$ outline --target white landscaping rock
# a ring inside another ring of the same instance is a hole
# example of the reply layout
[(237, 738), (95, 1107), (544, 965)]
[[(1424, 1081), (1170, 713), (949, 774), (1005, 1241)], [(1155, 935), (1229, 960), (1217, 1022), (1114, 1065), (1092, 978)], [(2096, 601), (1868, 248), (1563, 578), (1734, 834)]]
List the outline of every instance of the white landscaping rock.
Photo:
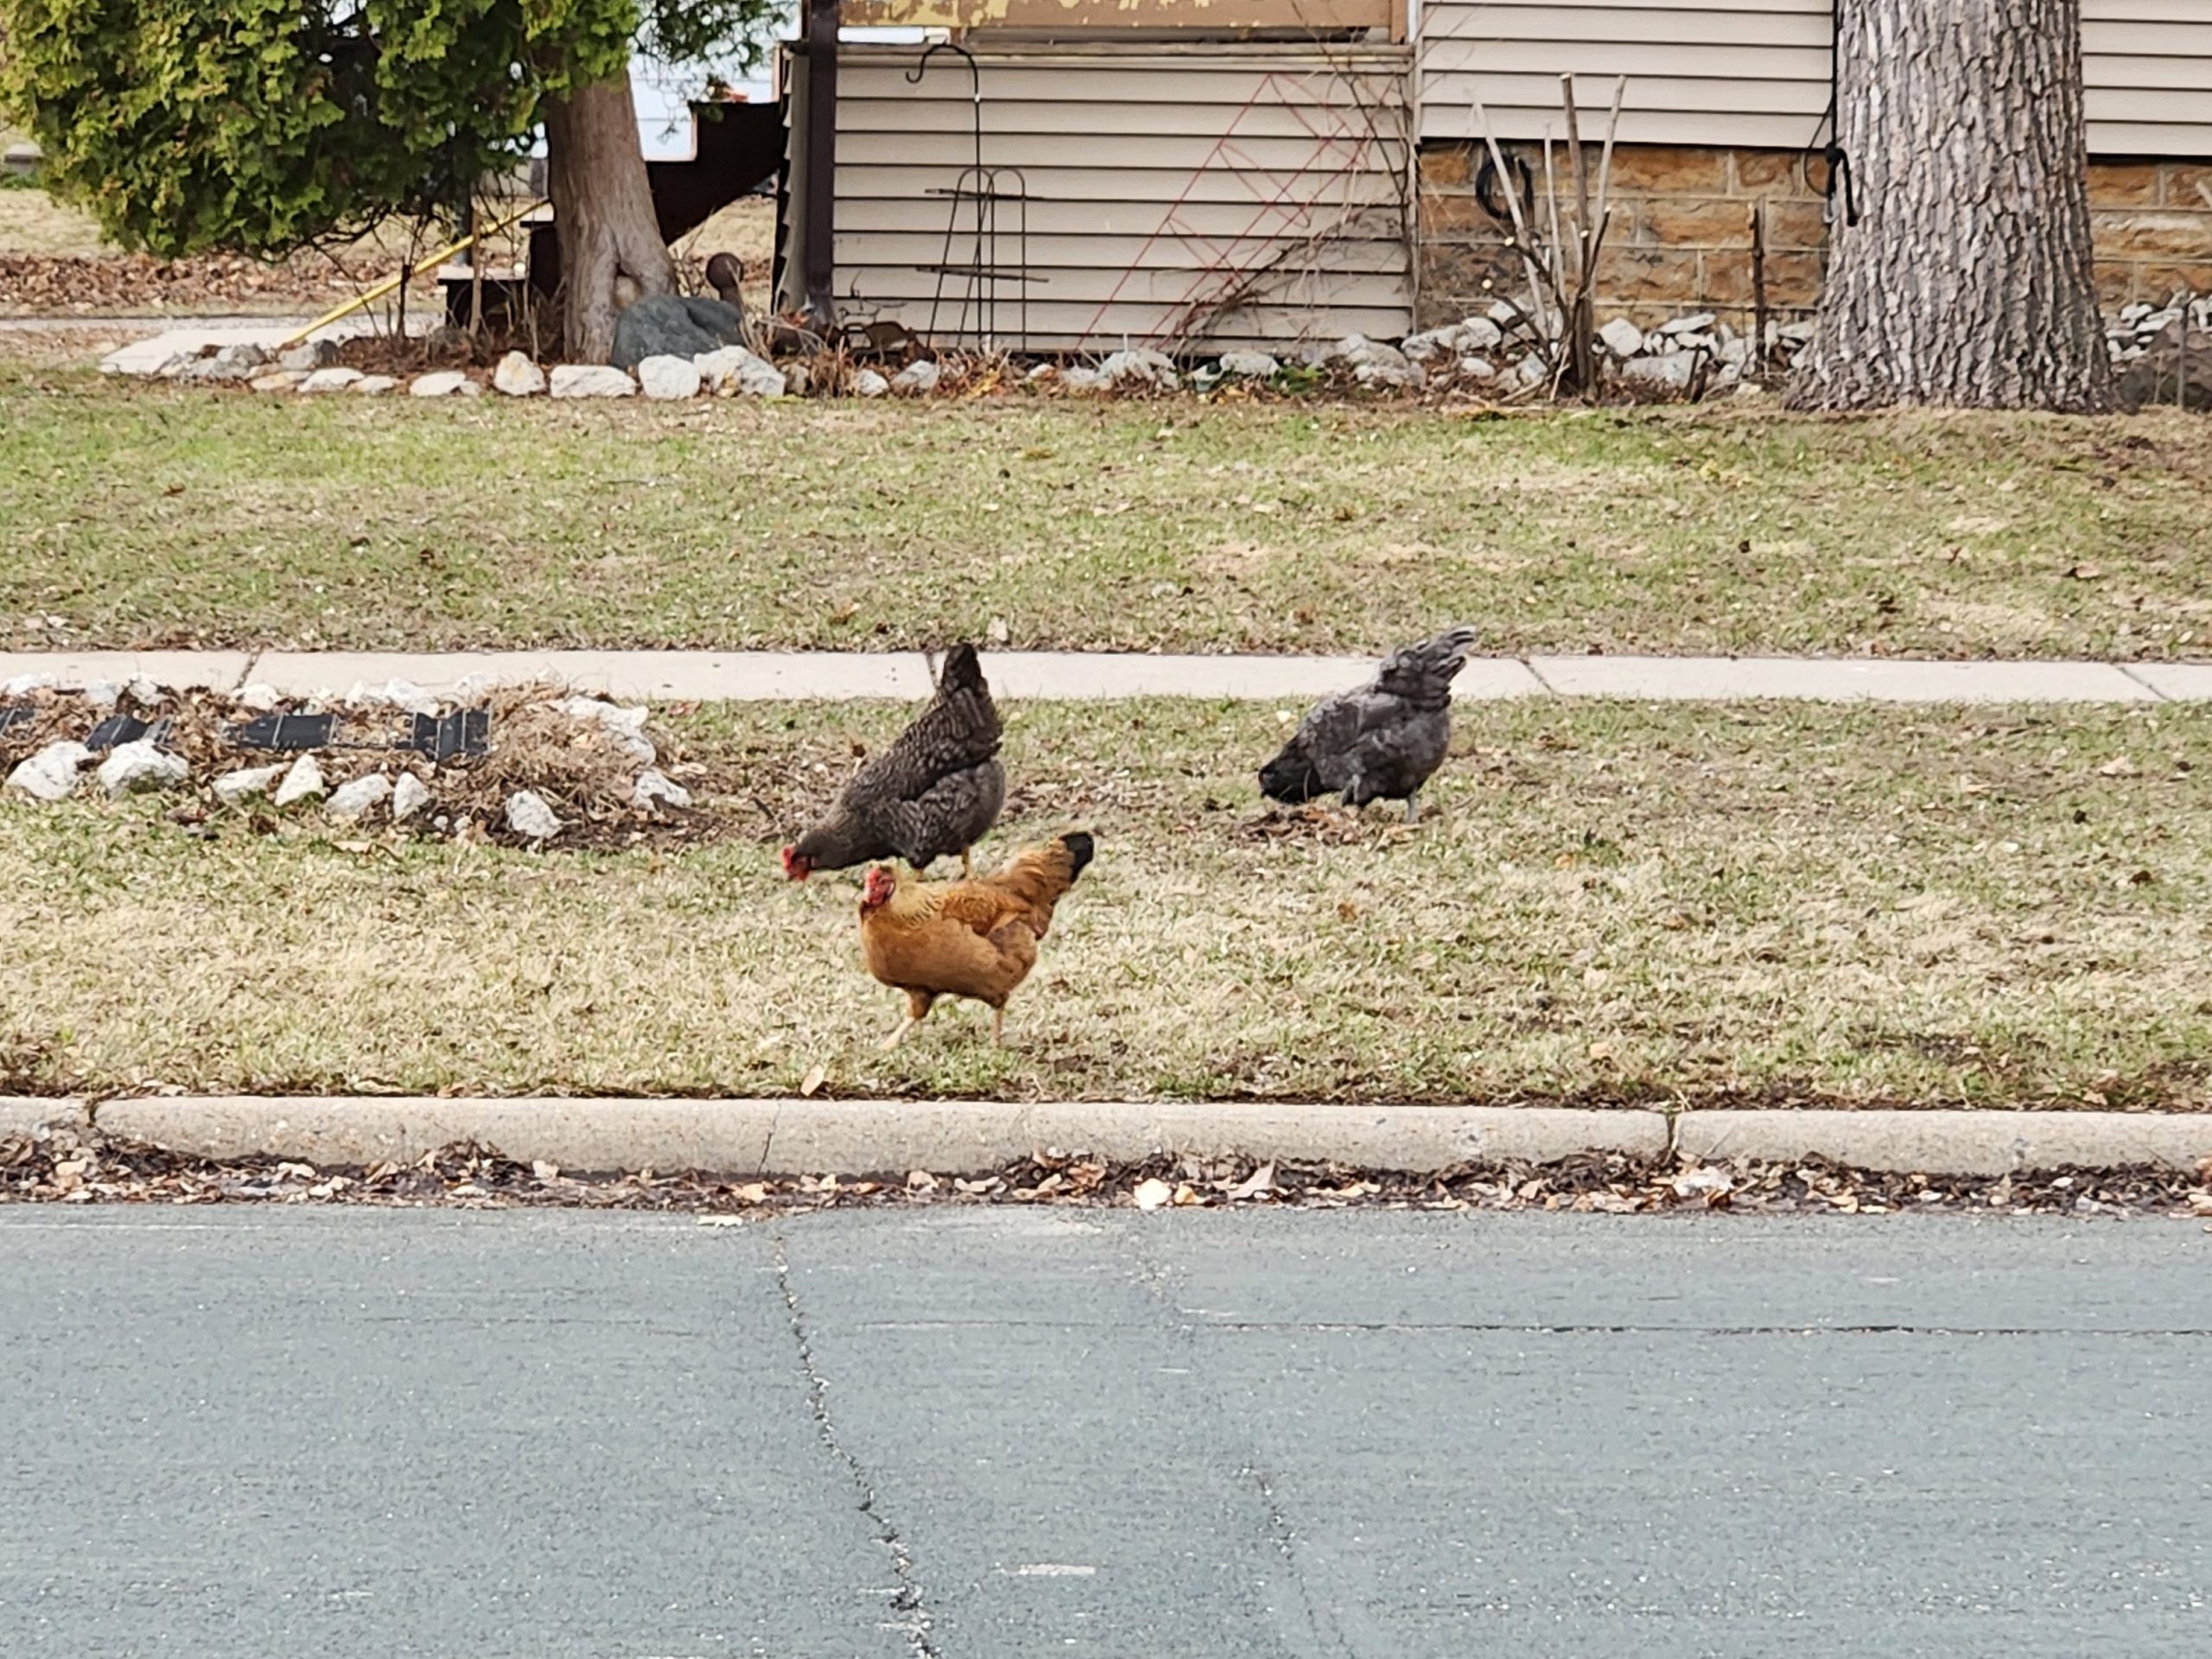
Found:
[(51, 803), (64, 799), (74, 791), (80, 771), (92, 758), (92, 752), (79, 742), (63, 740), (48, 745), (18, 765), (7, 778), (6, 787), (28, 794), (34, 799)]
[(606, 365), (559, 365), (552, 370), (550, 381), (550, 396), (556, 399), (590, 399), (629, 397), (637, 394), (637, 384), (626, 371)]
[(237, 702), (243, 707), (255, 713), (271, 713), (283, 705), (283, 693), (264, 683), (255, 682), (247, 683), (237, 695)]
[(297, 390), (309, 376), (302, 371), (280, 370), (259, 376), (249, 382), (250, 389), (257, 392), (285, 392)]
[(505, 818), (508, 828), (514, 832), (535, 841), (549, 840), (557, 836), (563, 827), (562, 822), (541, 797), (531, 791), (520, 791), (511, 796), (505, 805)]
[(159, 704), (163, 699), (162, 689), (150, 677), (143, 674), (135, 676), (127, 683), (125, 689), (132, 699), (142, 707), (151, 708)]
[(1109, 383), (1117, 385), (1137, 384), (1173, 390), (1179, 383), (1173, 360), (1162, 353), (1147, 348), (1120, 350), (1109, 355), (1099, 365), (1099, 372)]
[(111, 798), (134, 792), (169, 788), (183, 784), (189, 779), (189, 764), (181, 756), (161, 750), (153, 741), (143, 740), (118, 746), (99, 768), (98, 780)]
[(649, 356), (638, 364), (637, 376), (645, 397), (660, 402), (694, 399), (701, 391), (703, 378), (700, 368), (691, 359), (667, 354)]
[(326, 811), (332, 819), (343, 823), (355, 822), (391, 796), (393, 790), (391, 781), (379, 772), (372, 772), (341, 786), (331, 794), (326, 804)]
[(887, 395), (890, 388), (890, 381), (873, 368), (862, 368), (855, 374), (852, 382), (852, 391), (861, 398), (877, 398)]
[(287, 771), (285, 766), (280, 764), (235, 771), (215, 779), (213, 787), (217, 801), (226, 805), (237, 805), (248, 799), (266, 796)]
[(122, 691), (120, 687), (110, 683), (97, 683), (85, 687), (80, 693), (82, 700), (88, 707), (103, 715), (112, 713), (119, 704)]
[(1358, 334), (1344, 336), (1331, 353), (1331, 360), (1351, 365), (1356, 379), (1362, 385), (1416, 388), (1424, 383), (1421, 369), (1396, 348)]
[(384, 395), (394, 390), (398, 385), (397, 379), (391, 375), (363, 375), (353, 382), (347, 389), (356, 395), (371, 396)]
[(327, 338), (304, 341), (283, 352), (276, 359), (278, 366), (284, 370), (308, 373), (334, 364), (338, 353), (337, 344)]
[(1712, 329), (1717, 320), (1715, 314), (1708, 311), (1675, 319), (1662, 325), (1657, 332), (1663, 336), (1675, 336), (1704, 333)]
[(11, 697), (20, 696), (37, 690), (51, 689), (55, 685), (55, 677), (52, 673), (33, 672), (17, 676), (0, 683), (0, 695)]
[(1598, 340), (1618, 359), (1624, 359), (1636, 356), (1643, 349), (1644, 340), (1643, 332), (1626, 318), (1616, 318), (1598, 330)]
[(899, 371), (892, 378), (890, 385), (895, 390), (925, 393), (934, 389), (941, 379), (941, 369), (936, 362), (929, 359), (918, 359)]
[(1458, 372), (1462, 378), (1485, 382), (1496, 378), (1498, 372), (1496, 365), (1487, 358), (1478, 356), (1469, 356), (1459, 359), (1457, 365)]
[(1269, 379), (1280, 372), (1281, 365), (1277, 359), (1264, 352), (1245, 350), (1224, 353), (1218, 360), (1222, 375), (1243, 378)]
[(472, 397), (480, 395), (481, 390), (478, 384), (463, 372), (454, 370), (434, 371), (419, 376), (409, 386), (410, 396), (426, 398), (455, 396)]
[(327, 791), (325, 779), (316, 758), (312, 753), (302, 755), (286, 772), (273, 797), (274, 804), (280, 808), (288, 807), (298, 802), (324, 795)]
[(257, 342), (244, 341), (225, 346), (215, 353), (213, 362), (246, 371), (257, 370), (270, 365), (274, 360), (270, 353)]
[(664, 802), (671, 807), (686, 808), (693, 803), (690, 791), (655, 770), (647, 770), (639, 777), (633, 789), (633, 803), (639, 807), (651, 808), (658, 802)]
[(1687, 391), (1695, 368), (1695, 355), (1686, 352), (1653, 357), (1641, 357), (1620, 366), (1619, 374), (1624, 381), (1649, 389), (1670, 391)]
[(1077, 365), (1063, 369), (1058, 378), (1061, 385), (1071, 391), (1086, 391), (1102, 389), (1109, 384), (1105, 376), (1097, 370)]
[(1474, 354), (1494, 348), (1503, 342), (1503, 331), (1487, 318), (1471, 317), (1455, 324), (1408, 336), (1398, 349), (1410, 360), (1424, 363), (1435, 359)]
[(405, 823), (427, 805), (431, 798), (430, 791), (412, 771), (402, 773), (392, 788), (390, 798), (391, 817), (395, 824)]
[(232, 384), (250, 380), (261, 372), (260, 365), (250, 365), (235, 362), (226, 362), (219, 355), (200, 359), (191, 363), (174, 377), (180, 381), (195, 384)]
[(359, 371), (341, 365), (318, 369), (308, 374), (297, 388), (302, 394), (316, 394), (345, 390), (353, 386), (365, 378)]
[(545, 392), (548, 382), (543, 371), (525, 353), (519, 351), (509, 351), (494, 369), (493, 385), (498, 392), (512, 397), (530, 397)]
[(649, 766), (658, 758), (654, 747), (643, 734), (650, 710), (642, 706), (623, 708), (602, 699), (586, 696), (570, 696), (552, 704), (557, 711), (579, 722), (595, 723), (604, 729), (616, 747), (630, 758)]
[(788, 377), (770, 361), (742, 346), (730, 346), (691, 359), (701, 373), (704, 385), (719, 397), (783, 397), (789, 389)]
[(1532, 353), (1523, 358), (1516, 367), (1516, 375), (1522, 385), (1533, 387), (1542, 384), (1550, 378), (1551, 372), (1541, 355)]
[(380, 686), (372, 687), (364, 683), (357, 683), (346, 696), (346, 702), (375, 707), (387, 707), (414, 715), (436, 714), (440, 706), (438, 699), (411, 682), (395, 678)]

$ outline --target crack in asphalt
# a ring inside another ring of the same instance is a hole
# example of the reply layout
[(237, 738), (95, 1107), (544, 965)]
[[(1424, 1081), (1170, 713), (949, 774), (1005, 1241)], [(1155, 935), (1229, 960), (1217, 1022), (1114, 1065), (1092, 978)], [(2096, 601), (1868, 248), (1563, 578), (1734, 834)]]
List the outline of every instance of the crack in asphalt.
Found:
[(774, 1235), (774, 1262), (778, 1285), (783, 1295), (806, 1384), (809, 1407), (824, 1449), (846, 1471), (857, 1494), (857, 1509), (871, 1521), (889, 1559), (897, 1586), (890, 1606), (898, 1621), (892, 1626), (904, 1635), (914, 1659), (941, 1659), (931, 1635), (932, 1622), (923, 1597), (912, 1556), (900, 1531), (880, 1508), (877, 1494), (863, 1464), (843, 1445), (828, 1407), (828, 1383), (817, 1364), (809, 1329), (791, 1277), (785, 1238), (779, 1228)]

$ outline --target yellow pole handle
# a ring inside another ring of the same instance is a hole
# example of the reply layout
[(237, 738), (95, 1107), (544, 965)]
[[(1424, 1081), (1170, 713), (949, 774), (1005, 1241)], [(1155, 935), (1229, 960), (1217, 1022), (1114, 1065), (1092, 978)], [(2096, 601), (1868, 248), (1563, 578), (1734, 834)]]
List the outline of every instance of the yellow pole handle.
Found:
[(418, 270), (425, 266), (435, 267), (479, 240), (504, 231), (547, 204), (542, 200), (489, 226), (458, 240), (435, 254), (343, 303), (281, 340), (276, 348), (281, 351), (300, 342), (321, 328), (376, 301), (397, 288), (405, 279), (410, 269)]

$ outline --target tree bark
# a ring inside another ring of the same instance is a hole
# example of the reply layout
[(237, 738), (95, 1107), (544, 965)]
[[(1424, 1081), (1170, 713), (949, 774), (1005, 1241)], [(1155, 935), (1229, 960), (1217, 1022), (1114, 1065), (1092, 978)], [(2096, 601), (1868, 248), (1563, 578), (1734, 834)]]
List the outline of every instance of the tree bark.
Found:
[(549, 188), (561, 250), (563, 350), (571, 362), (603, 364), (610, 356), (617, 314), (633, 299), (675, 291), (675, 262), (659, 235), (628, 81), (617, 78), (582, 86), (545, 106)]
[(1837, 188), (1829, 263), (1815, 334), (1796, 366), (1785, 400), (1794, 409), (1852, 410), (1910, 404), (2090, 411), (2113, 407), (2113, 380), (2094, 286), (2078, 0), (1842, 0), (1836, 125), (1860, 220), (1845, 223), (1846, 192)]

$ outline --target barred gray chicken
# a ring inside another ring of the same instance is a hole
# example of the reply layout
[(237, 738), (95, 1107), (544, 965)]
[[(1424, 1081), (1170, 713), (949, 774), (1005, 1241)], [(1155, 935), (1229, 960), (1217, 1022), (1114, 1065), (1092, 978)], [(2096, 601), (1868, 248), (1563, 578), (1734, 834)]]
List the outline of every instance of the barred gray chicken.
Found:
[(958, 854), (964, 871), (972, 871), (970, 849), (995, 823), (1004, 804), (1006, 779), (999, 753), (1002, 727), (972, 645), (963, 643), (948, 652), (932, 701), (892, 745), (853, 777), (831, 814), (781, 851), (783, 868), (790, 879), (896, 856), (920, 873), (939, 856)]
[(1308, 712), (1288, 742), (1259, 772), (1261, 788), (1269, 798), (1292, 805), (1336, 792), (1344, 805), (1357, 809), (1375, 799), (1404, 799), (1407, 823), (1417, 818), (1419, 791), (1440, 766), (1449, 748), (1451, 687), (1477, 637), (1472, 628), (1457, 627), (1391, 654), (1370, 684), (1326, 699)]

